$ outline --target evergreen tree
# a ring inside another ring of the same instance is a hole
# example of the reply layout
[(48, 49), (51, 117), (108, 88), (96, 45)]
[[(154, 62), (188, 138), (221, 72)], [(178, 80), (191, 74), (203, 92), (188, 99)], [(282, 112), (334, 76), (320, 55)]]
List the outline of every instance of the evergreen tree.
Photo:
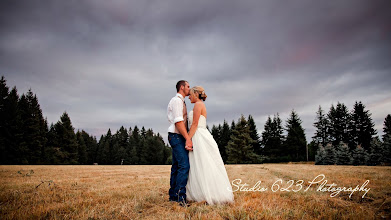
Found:
[(169, 157), (171, 154), (170, 148), (165, 144), (162, 136), (158, 133), (155, 136), (156, 146), (159, 146), (159, 154), (155, 154), (158, 155), (159, 159), (156, 159), (157, 163), (155, 164), (163, 164), (161, 165), (167, 164), (167, 161)]
[(250, 115), (249, 114), (247, 121), (249, 126), (250, 132), (250, 136), (254, 141), (252, 145), (254, 150), (256, 154), (261, 155), (261, 143), (260, 139), (255, 122), (252, 116)]
[(285, 146), (285, 150), (291, 158), (294, 161), (298, 161), (305, 160), (306, 158), (306, 139), (305, 135), (304, 130), (301, 125), (302, 121), (294, 110), (292, 110), (290, 117), (287, 121), (286, 127), (287, 132), (287, 136), (286, 140), (284, 144)]
[(326, 165), (326, 151), (324, 147), (323, 148), (322, 144), (319, 144), (318, 147), (315, 157), (315, 165)]
[(283, 144), (284, 138), (283, 133), (282, 122), (280, 118), (278, 112), (276, 116), (275, 114), (273, 119), (271, 119), (269, 115), (268, 118), (264, 126), (264, 130), (262, 133), (261, 145), (264, 146), (262, 150), (264, 155), (267, 157), (269, 162), (277, 162), (284, 161), (285, 156), (287, 155), (286, 152), (283, 152)]
[(103, 149), (103, 155), (105, 155), (103, 159), (102, 157), (102, 164), (106, 164), (110, 165), (114, 164), (113, 140), (113, 139), (110, 127), (108, 131), (106, 134), (102, 144)]
[(144, 126), (143, 126), (140, 132), (141, 138), (146, 138), (146, 130)]
[(335, 147), (330, 143), (328, 143), (324, 149), (325, 151), (324, 164), (328, 165), (332, 165), (336, 164), (336, 156)]
[(44, 149), (47, 141), (46, 136), (47, 128), (47, 124), (44, 118), (43, 119), (42, 111), (38, 102), (36, 95), (34, 95), (30, 89), (26, 95), (23, 94), (21, 98), (19, 103), (21, 115), (21, 124), (23, 129), (22, 132), (21, 144), (20, 144), (22, 164), (44, 164), (44, 158), (42, 158), (45, 149)]
[(163, 164), (163, 160), (162, 162), (164, 151), (163, 153), (164, 147), (164, 143), (163, 143), (161, 138), (157, 136), (155, 136), (152, 130), (148, 128), (146, 138), (144, 145), (146, 150), (145, 155), (146, 164), (153, 164), (151, 165)]
[(131, 157), (132, 164), (138, 164), (140, 163), (140, 159), (139, 157), (141, 150), (142, 146), (139, 146), (143, 143), (142, 142), (140, 134), (140, 131), (137, 126), (135, 126), (132, 132), (131, 138), (130, 141), (131, 151), (132, 159)]
[(128, 133), (127, 129), (122, 126), (121, 127), (115, 134), (116, 139), (115, 146), (114, 145), (115, 153), (115, 161), (122, 161), (123, 159), (123, 164), (129, 164), (130, 160), (129, 160), (127, 152), (128, 152), (128, 142), (129, 136), (128, 138)]
[(349, 165), (351, 164), (353, 159), (349, 151), (349, 147), (346, 143), (340, 142), (336, 150), (336, 164), (339, 165)]
[[(140, 132), (141, 136), (141, 140), (138, 146), (137, 147), (137, 152), (139, 163), (137, 164), (148, 164), (147, 151), (148, 150), (146, 146), (147, 145), (151, 143), (146, 143), (147, 141), (147, 132), (145, 128), (143, 126)], [(152, 135), (149, 132), (148, 136)]]
[(22, 136), (22, 129), (21, 114), (18, 102), (19, 102), (19, 95), (15, 86), (10, 92), (5, 101), (5, 105), (3, 110), (1, 114), (3, 114), (2, 118), (3, 124), (0, 125), (1, 130), (0, 139), (0, 145), (2, 158), (0, 160), (2, 164), (18, 164), (18, 158), (20, 154), (19, 147)]
[(357, 166), (358, 165), (365, 165), (366, 163), (367, 153), (364, 148), (363, 148), (359, 145), (352, 151), (353, 165)]
[(372, 139), (370, 145), (370, 150), (367, 156), (367, 160), (366, 161), (367, 165), (371, 166), (375, 166), (380, 164), (384, 161), (384, 157), (383, 156), (384, 150), (382, 145), (378, 137), (376, 137)]
[(82, 134), (79, 130), (76, 134), (76, 138), (78, 146), (78, 164), (84, 165), (87, 164), (87, 147)]
[(364, 149), (369, 149), (371, 140), (376, 133), (374, 126), (375, 126), (371, 118), (371, 115), (368, 110), (365, 110), (365, 105), (364, 105), (360, 102), (355, 102), (355, 103), (350, 119), (351, 119), (349, 124), (350, 138), (349, 147), (354, 150), (357, 145), (361, 145)]
[(382, 137), (383, 141), (384, 155), (384, 162), (389, 163), (391, 163), (391, 115), (389, 114), (388, 114), (384, 121), (383, 133), (384, 133)]
[(231, 139), (228, 144), (227, 148), (228, 158), (228, 163), (240, 164), (243, 163), (247, 164), (250, 163), (256, 163), (260, 161), (260, 158), (254, 152), (252, 145), (253, 141), (250, 135), (250, 130), (246, 120), (243, 115), (242, 115), (237, 124), (232, 132)]
[(61, 164), (65, 157), (63, 152), (61, 150), (59, 142), (58, 144), (59, 139), (55, 130), (55, 125), (54, 127), (53, 122), (50, 126), (49, 130), (46, 137), (47, 137), (48, 142), (47, 143), (47, 147), (45, 148), (47, 157), (46, 159), (46, 163), (54, 165)]
[(9, 156), (9, 151), (11, 151), (11, 149), (7, 145), (9, 141), (7, 136), (7, 130), (8, 130), (6, 125), (7, 123), (7, 118), (8, 118), (6, 110), (7, 103), (7, 99), (9, 94), (9, 88), (6, 84), (6, 81), (3, 75), (0, 81), (0, 156), (0, 164), (11, 164), (13, 160)]
[(261, 142), (261, 146), (262, 144), (263, 148), (262, 150), (264, 155), (270, 158), (274, 158), (280, 155), (280, 149), (276, 148), (275, 147), (272, 141), (273, 135), (273, 125), (272, 120), (270, 116), (268, 116), (267, 121), (266, 121), (264, 126), (264, 130), (261, 135), (262, 135)]
[(89, 135), (86, 131), (82, 130), (81, 133), (81, 135), (84, 141), (86, 146), (86, 150), (87, 160), (86, 164), (90, 164), (90, 165), (97, 162), (96, 158), (97, 154), (97, 141), (95, 137)]
[(230, 130), (232, 131), (236, 129), (236, 125), (234, 119), (231, 124), (231, 126)]
[(219, 147), (220, 154), (222, 158), (224, 163), (226, 163), (228, 158), (227, 151), (226, 153), (226, 148), (230, 140), (231, 132), (230, 127), (226, 121), (224, 119), (224, 121), (220, 134), (220, 142), (221, 140)]
[(327, 117), (321, 107), (320, 105), (319, 108), (317, 112), (316, 113), (317, 115), (316, 120), (314, 124), (314, 126), (316, 129), (315, 136), (313, 136), (313, 139), (316, 145), (322, 144), (322, 146), (326, 146), (326, 144), (330, 142), (330, 139), (328, 131), (329, 125), (329, 121)]
[(96, 161), (93, 162), (95, 163), (102, 164), (106, 164), (106, 155), (104, 155), (105, 136), (103, 135), (102, 134), (97, 144), (96, 157)]
[(329, 135), (333, 145), (338, 145), (341, 141), (345, 143), (349, 143), (350, 138), (349, 135), (349, 129), (350, 115), (346, 106), (342, 103), (342, 104), (338, 102), (337, 106), (335, 109), (333, 105), (332, 105), (328, 114), (328, 118), (330, 123), (328, 130)]
[(318, 145), (314, 142), (316, 141), (312, 141), (307, 145), (308, 149), (308, 153), (309, 161), (314, 161), (315, 159), (315, 157), (317, 150)]
[(78, 162), (78, 153), (77, 149), (78, 149), (76, 136), (71, 121), (67, 112), (64, 112), (60, 119), (54, 126), (60, 149), (64, 156), (63, 161), (60, 162), (63, 164), (77, 164)]

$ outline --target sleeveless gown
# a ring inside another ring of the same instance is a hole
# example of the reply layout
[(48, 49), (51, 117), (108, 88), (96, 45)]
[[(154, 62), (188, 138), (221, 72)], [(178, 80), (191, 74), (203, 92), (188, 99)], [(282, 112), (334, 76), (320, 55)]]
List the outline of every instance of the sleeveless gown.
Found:
[[(187, 200), (199, 202), (204, 201), (211, 205), (225, 203), (234, 201), (234, 198), (231, 185), (222, 159), (216, 142), (206, 127), (206, 119), (202, 114), (199, 119), (198, 127), (192, 139), (193, 145), (193, 151), (189, 151), (189, 159), (190, 165), (189, 176), (186, 188), (186, 192)], [(193, 119), (193, 111), (191, 111), (188, 118), (191, 126)]]

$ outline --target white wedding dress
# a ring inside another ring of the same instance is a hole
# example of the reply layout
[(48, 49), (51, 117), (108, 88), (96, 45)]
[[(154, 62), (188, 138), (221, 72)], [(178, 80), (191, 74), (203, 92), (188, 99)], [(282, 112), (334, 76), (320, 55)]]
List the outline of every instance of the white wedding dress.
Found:
[[(187, 200), (199, 202), (204, 201), (211, 205), (216, 204), (220, 204), (228, 202), (233, 202), (234, 198), (231, 185), (223, 162), (217, 144), (206, 127), (206, 119), (202, 114), (199, 119), (197, 130), (192, 138), (193, 146), (193, 151), (189, 151), (189, 157), (190, 167), (189, 176), (186, 188), (186, 192)], [(189, 114), (189, 123), (191, 126), (193, 119), (193, 110)]]

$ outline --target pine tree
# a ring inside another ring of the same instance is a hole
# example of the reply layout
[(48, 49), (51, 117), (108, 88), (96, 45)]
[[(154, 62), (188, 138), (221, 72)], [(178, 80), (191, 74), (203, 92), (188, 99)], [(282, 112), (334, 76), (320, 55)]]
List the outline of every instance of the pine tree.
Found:
[(143, 126), (140, 132), (141, 138), (141, 140), (139, 144), (137, 147), (137, 153), (139, 161), (139, 164), (146, 164), (148, 163), (147, 152), (146, 144), (150, 144), (145, 142), (147, 141), (147, 132), (145, 128)]
[(260, 139), (255, 122), (252, 116), (250, 115), (249, 114), (247, 121), (249, 126), (250, 132), (250, 136), (254, 141), (252, 145), (254, 150), (256, 154), (261, 155), (261, 143)]
[(76, 138), (78, 146), (78, 164), (84, 165), (87, 164), (87, 147), (82, 134), (80, 131), (77, 131), (76, 136)]
[(232, 131), (236, 128), (236, 124), (234, 120), (233, 120), (231, 124), (231, 126), (230, 130)]
[(316, 145), (322, 144), (322, 146), (326, 146), (326, 144), (330, 142), (330, 139), (328, 131), (329, 125), (329, 121), (327, 117), (321, 107), (320, 105), (319, 108), (317, 112), (316, 113), (317, 115), (316, 120), (314, 124), (314, 126), (316, 129), (315, 136), (313, 136), (313, 139)]
[(268, 116), (267, 121), (266, 121), (264, 126), (264, 130), (262, 133), (261, 144), (263, 147), (262, 152), (263, 150), (263, 154), (273, 161), (273, 159), (279, 155), (281, 155), (279, 150), (281, 149), (275, 147), (273, 141), (273, 125), (272, 120), (270, 116)]
[(336, 164), (339, 165), (349, 165), (351, 164), (353, 159), (349, 151), (349, 147), (346, 143), (340, 142), (336, 150)]
[(323, 144), (319, 144), (318, 147), (315, 157), (315, 165), (326, 165), (326, 153), (325, 148), (321, 145)]
[(352, 152), (352, 156), (353, 160), (352, 164), (356, 166), (359, 165), (365, 165), (366, 163), (366, 158), (368, 157), (367, 153), (364, 148), (362, 148), (359, 144)]
[(160, 150), (161, 148), (161, 153), (160, 151), (159, 156), (160, 158), (155, 161), (158, 161), (157, 164), (161, 164), (163, 165), (167, 164), (167, 161), (169, 157), (171, 154), (170, 148), (165, 144), (163, 138), (160, 134), (161, 133), (157, 133), (157, 135), (155, 135), (155, 140), (157, 144), (155, 145), (159, 145)]
[(370, 145), (370, 150), (368, 154), (366, 163), (370, 166), (375, 166), (380, 164), (384, 161), (384, 157), (383, 156), (384, 150), (382, 145), (378, 137), (376, 137), (372, 139)]
[(105, 136), (104, 140), (102, 140), (102, 145), (103, 149), (102, 149), (104, 157), (103, 159), (102, 157), (102, 164), (105, 164), (110, 165), (114, 164), (113, 146), (113, 140), (112, 135), (110, 127), (109, 129)]
[(324, 164), (328, 165), (332, 165), (336, 164), (336, 156), (335, 147), (330, 143), (328, 143), (324, 149), (325, 149), (325, 151)]
[(97, 144), (96, 157), (96, 161), (93, 162), (95, 163), (102, 164), (106, 164), (106, 155), (104, 155), (105, 136), (103, 135), (101, 135)]
[(6, 80), (5, 79), (3, 75), (0, 81), (0, 164), (11, 164), (12, 162), (12, 157), (13, 156), (9, 155), (12, 150), (7, 146), (10, 141), (7, 136), (8, 130), (6, 125), (8, 116), (6, 110), (7, 103), (7, 99), (9, 94), (9, 88), (6, 84)]
[(287, 136), (286, 140), (284, 144), (285, 146), (285, 150), (294, 162), (295, 161), (301, 161), (306, 159), (306, 139), (305, 135), (304, 130), (301, 125), (302, 121), (294, 110), (292, 110), (290, 117), (287, 121), (286, 128), (287, 132)]
[(60, 119), (54, 126), (60, 149), (64, 156), (63, 161), (60, 162), (63, 164), (77, 164), (78, 162), (78, 154), (77, 147), (78, 149), (76, 137), (71, 121), (67, 112), (64, 112)]
[(153, 164), (151, 165), (163, 164), (163, 160), (162, 162), (164, 151), (164, 144), (162, 141), (162, 139), (157, 136), (155, 136), (152, 130), (148, 128), (147, 132), (147, 136), (144, 145), (146, 150), (145, 152), (146, 164)]
[(96, 158), (97, 154), (97, 141), (95, 137), (89, 135), (86, 131), (82, 130), (81, 132), (81, 136), (82, 136), (84, 141), (86, 145), (86, 148), (87, 160), (86, 164), (92, 164), (97, 162)]
[(114, 145), (115, 153), (115, 161), (122, 161), (123, 159), (123, 164), (129, 164), (130, 161), (129, 160), (127, 152), (128, 152), (128, 142), (129, 136), (128, 138), (128, 133), (127, 129), (122, 126), (121, 127), (115, 134), (116, 139), (115, 146)]
[(309, 161), (314, 161), (315, 159), (315, 157), (317, 150), (318, 145), (314, 142), (316, 141), (312, 141), (307, 145), (308, 151), (308, 155)]
[(346, 106), (342, 103), (342, 104), (338, 102), (337, 106), (335, 109), (333, 105), (332, 105), (328, 114), (328, 118), (330, 123), (328, 130), (328, 133), (332, 142), (335, 146), (339, 144), (341, 141), (345, 143), (349, 143), (350, 138), (349, 135), (349, 129), (350, 115)]
[(46, 159), (46, 163), (54, 165), (61, 164), (61, 161), (63, 161), (63, 156), (60, 148), (58, 143), (58, 139), (53, 122), (50, 126), (49, 130), (46, 137), (47, 137), (48, 143), (47, 141), (47, 146), (45, 149), (47, 157)]
[(228, 158), (228, 163), (240, 164), (243, 163), (247, 164), (250, 163), (255, 163), (259, 162), (260, 158), (254, 152), (252, 145), (253, 141), (250, 136), (250, 132), (249, 127), (246, 120), (243, 115), (242, 115), (235, 127), (235, 128), (232, 132), (231, 139), (228, 144), (227, 148)]
[(132, 159), (131, 157), (132, 164), (138, 164), (140, 163), (140, 159), (139, 157), (140, 153), (138, 152), (142, 151), (140, 149), (141, 147), (139, 146), (143, 143), (142, 142), (140, 134), (140, 131), (137, 126), (135, 126), (132, 132), (131, 139), (130, 138), (131, 153)]
[(6, 164), (18, 164), (18, 158), (20, 154), (19, 147), (22, 136), (22, 127), (21, 114), (19, 104), (19, 95), (15, 86), (9, 93), (6, 99), (3, 113), (5, 118), (3, 121), (4, 124), (0, 125), (2, 130), (0, 136), (1, 141), (0, 145), (2, 158), (0, 159), (1, 163)]
[(370, 114), (368, 110), (365, 110), (365, 105), (364, 105), (360, 102), (355, 102), (355, 104), (353, 110), (351, 114), (349, 126), (350, 135), (350, 139), (349, 145), (351, 149), (354, 149), (357, 145), (361, 145), (364, 149), (369, 149), (371, 140), (376, 134), (374, 127), (375, 126), (371, 118), (371, 112)]
[(389, 114), (388, 114), (384, 121), (383, 133), (384, 133), (382, 137), (383, 141), (384, 155), (384, 162), (389, 163), (391, 163), (391, 115)]
[(225, 164), (227, 162), (228, 156), (226, 150), (226, 148), (230, 140), (231, 132), (230, 127), (226, 121), (224, 120), (223, 126), (222, 127), (221, 134), (220, 138), (221, 142), (219, 146), (219, 148), (220, 154)]
[(34, 95), (30, 89), (26, 95), (23, 94), (19, 102), (20, 109), (21, 115), (22, 134), (21, 143), (19, 148), (21, 153), (22, 164), (43, 164), (43, 158), (42, 158), (47, 140), (46, 138), (47, 126), (45, 119), (43, 118), (42, 111), (38, 102), (36, 95)]

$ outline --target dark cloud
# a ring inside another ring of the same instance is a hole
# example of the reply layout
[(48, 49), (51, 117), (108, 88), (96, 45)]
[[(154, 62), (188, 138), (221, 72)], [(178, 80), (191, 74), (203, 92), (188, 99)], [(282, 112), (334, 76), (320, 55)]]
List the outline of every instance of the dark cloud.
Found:
[(320, 104), (326, 111), (339, 101), (351, 108), (356, 100), (368, 105), (379, 131), (391, 105), (389, 82), (391, 81), (391, 17), (389, 1), (349, 1), (337, 2), (301, 0), (297, 1), (248, 0), (240, 1), (227, 0), (189, 1), (73, 1), (5, 1), (0, 2), (0, 73), (6, 77), (10, 86), (17, 86), (21, 94), (31, 88), (38, 95), (44, 114), (50, 122), (56, 122), (64, 110), (69, 113), (76, 129), (84, 129), (98, 136), (106, 132), (108, 128), (117, 129), (122, 125), (128, 127), (136, 125), (153, 128), (158, 132), (165, 134), (167, 125), (166, 114), (167, 103), (175, 93), (175, 83), (180, 79), (187, 79), (191, 85), (203, 85), (207, 92), (208, 120), (210, 124), (222, 123), (225, 118), (229, 123), (242, 115), (253, 115), (261, 131), (267, 116), (279, 113), (283, 121), (294, 108), (302, 118), (308, 140), (312, 136), (315, 114)]

